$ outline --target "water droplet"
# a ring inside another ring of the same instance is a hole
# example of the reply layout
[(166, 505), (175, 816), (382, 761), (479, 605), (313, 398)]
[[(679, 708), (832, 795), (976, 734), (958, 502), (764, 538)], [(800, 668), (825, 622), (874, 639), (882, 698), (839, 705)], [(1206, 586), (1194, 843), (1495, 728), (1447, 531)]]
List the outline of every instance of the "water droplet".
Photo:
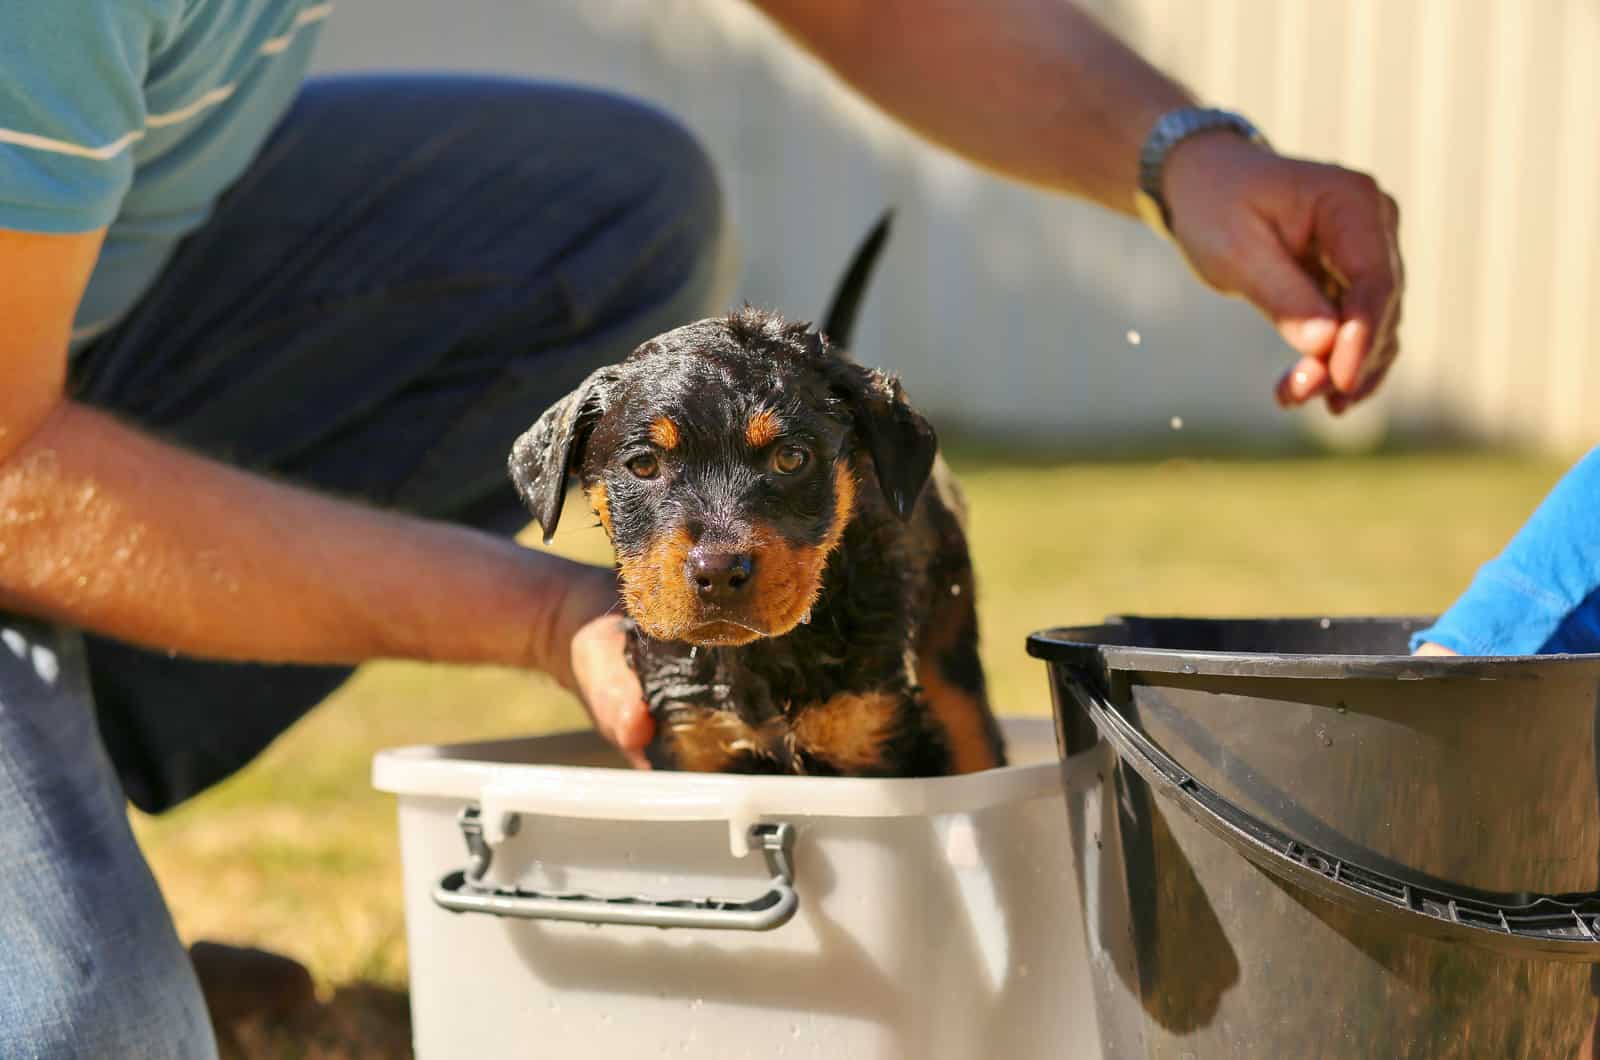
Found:
[(804, 625), (810, 623), (812, 619), (812, 610), (808, 608), (800, 620), (800, 624)]
[(1330, 629), (1332, 625), (1332, 620), (1325, 617), (1319, 620), (1319, 627), (1324, 630)]
[(1195, 666), (1191, 664), (1183, 664), (1180, 671), (1185, 674), (1193, 674), (1197, 672)]
[(1142, 341), (1142, 336), (1137, 330), (1129, 329), (1126, 333), (1126, 340), (1131, 345), (1140, 345)]
[(1317, 730), (1317, 736), (1319, 741), (1323, 746), (1328, 747), (1332, 746), (1333, 740), (1324, 727)]
[(692, 645), (689, 655), (689, 659), (692, 663), (697, 657), (698, 645)]
[(1184, 422), (1181, 416), (1172, 416), (1169, 422), (1170, 428), (1174, 431), (1183, 430)]
[(959, 584), (955, 584), (950, 587), (950, 595), (955, 596), (959, 596), (963, 590)]
[(1349, 708), (1346, 703), (1342, 701), (1338, 701), (1336, 705), (1336, 711), (1341, 714), (1347, 713)]

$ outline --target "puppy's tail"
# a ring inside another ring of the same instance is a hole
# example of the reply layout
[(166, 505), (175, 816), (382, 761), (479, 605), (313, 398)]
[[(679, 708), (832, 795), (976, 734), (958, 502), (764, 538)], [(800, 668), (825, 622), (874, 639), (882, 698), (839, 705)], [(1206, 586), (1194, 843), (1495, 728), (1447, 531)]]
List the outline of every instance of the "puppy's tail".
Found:
[(833, 345), (848, 350), (859, 309), (875, 266), (890, 233), (894, 212), (892, 208), (885, 211), (856, 250), (844, 275), (834, 293), (824, 318), (822, 332)]

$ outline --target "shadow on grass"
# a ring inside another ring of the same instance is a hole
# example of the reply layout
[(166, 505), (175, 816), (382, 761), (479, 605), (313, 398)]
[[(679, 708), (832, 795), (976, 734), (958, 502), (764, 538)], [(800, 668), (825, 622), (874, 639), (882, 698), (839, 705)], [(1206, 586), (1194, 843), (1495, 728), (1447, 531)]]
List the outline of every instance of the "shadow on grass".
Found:
[(403, 1060), (412, 1056), (409, 998), (405, 991), (376, 984), (358, 982), (338, 987), (330, 999), (307, 1006), (288, 1018), (249, 1021), (217, 1029), (221, 1060)]

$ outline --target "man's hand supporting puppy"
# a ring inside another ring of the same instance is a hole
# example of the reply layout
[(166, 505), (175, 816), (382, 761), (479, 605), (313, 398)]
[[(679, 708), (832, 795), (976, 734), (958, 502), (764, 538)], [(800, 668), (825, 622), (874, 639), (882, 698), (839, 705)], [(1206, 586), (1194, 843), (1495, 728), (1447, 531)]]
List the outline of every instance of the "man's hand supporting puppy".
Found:
[[(485, 534), (353, 505), (285, 486), (190, 455), (66, 398), (64, 388), (70, 324), (104, 234), (0, 235), (0, 521), (0, 606), (53, 618), (135, 642), (192, 655), (285, 662), (351, 662), (393, 656), (542, 668), (584, 697), (601, 731), (637, 761), (652, 729), (636, 681), (624, 661), (611, 572), (532, 553)], [(1065, 2), (1005, 0), (983, 4), (911, 3), (901, 0), (766, 0), (764, 10), (871, 98), (921, 132), (1006, 175), (1086, 196), (1114, 210), (1132, 212), (1138, 149), (1157, 116), (1191, 98)], [(1322, 394), (1338, 409), (1376, 386), (1394, 355), (1400, 276), (1392, 203), (1365, 176), (1277, 157), (1228, 132), (1197, 136), (1174, 151), (1163, 178), (1177, 242), (1209, 284), (1245, 295), (1269, 316), (1302, 357), (1279, 385), (1279, 400), (1295, 405)], [(1314, 243), (1349, 285), (1341, 308), (1330, 305), (1298, 263)]]

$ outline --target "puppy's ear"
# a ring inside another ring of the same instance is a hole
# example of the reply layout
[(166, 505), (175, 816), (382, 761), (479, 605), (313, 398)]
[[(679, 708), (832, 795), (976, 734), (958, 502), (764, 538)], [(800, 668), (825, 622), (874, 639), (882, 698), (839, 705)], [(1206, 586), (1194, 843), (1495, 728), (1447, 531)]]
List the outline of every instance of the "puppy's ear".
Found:
[(546, 545), (552, 540), (563, 507), (568, 476), (579, 468), (589, 431), (609, 406), (611, 394), (621, 378), (615, 366), (596, 370), (576, 389), (548, 409), (533, 426), (514, 443), (508, 462), (511, 477), (523, 501), (541, 528)]
[(902, 520), (909, 517), (929, 477), (937, 452), (937, 438), (931, 425), (908, 404), (898, 379), (879, 371), (851, 364), (847, 384), (843, 387), (857, 435), (870, 455), (885, 499)]

